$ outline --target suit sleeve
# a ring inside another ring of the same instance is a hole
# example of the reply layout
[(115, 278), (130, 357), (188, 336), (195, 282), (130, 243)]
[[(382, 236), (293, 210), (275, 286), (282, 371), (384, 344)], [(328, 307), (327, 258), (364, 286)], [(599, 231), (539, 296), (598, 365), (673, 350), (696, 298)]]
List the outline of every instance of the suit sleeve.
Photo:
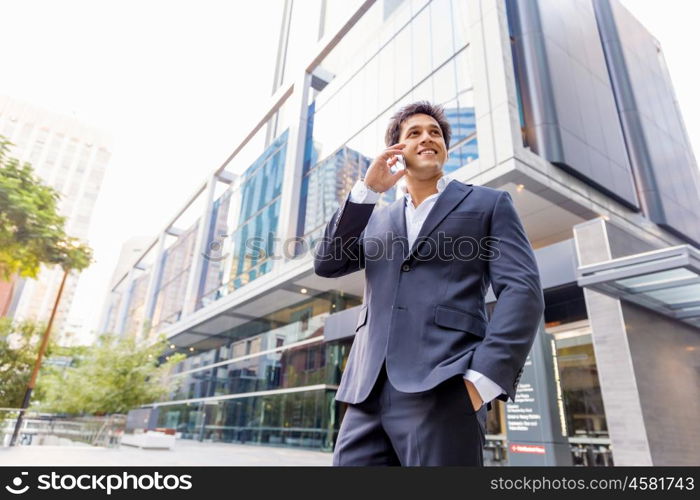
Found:
[(314, 254), (314, 268), (317, 275), (330, 278), (343, 276), (364, 269), (365, 265), (362, 242), (364, 231), (374, 208), (375, 204), (366, 200), (357, 203), (349, 200), (357, 198), (357, 193), (350, 192), (342, 206), (335, 213), (327, 225), (322, 239), (315, 245)]
[(483, 340), (474, 351), (470, 368), (483, 374), (506, 391), (496, 398), (513, 401), (522, 369), (535, 338), (544, 310), (544, 301), (538, 268), (533, 251), (521, 222), (515, 210), (511, 195), (503, 190), (496, 201), (491, 220), (491, 231), (488, 245), (493, 254), (488, 263), (488, 277), (497, 300)]

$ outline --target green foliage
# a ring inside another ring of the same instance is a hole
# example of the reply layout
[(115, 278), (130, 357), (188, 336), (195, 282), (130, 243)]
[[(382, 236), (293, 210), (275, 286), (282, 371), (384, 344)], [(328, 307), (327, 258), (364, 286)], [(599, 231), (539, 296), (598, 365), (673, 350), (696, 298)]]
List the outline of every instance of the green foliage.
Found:
[(81, 270), (89, 266), (92, 260), (92, 250), (77, 239), (67, 235), (64, 230), (65, 218), (59, 215), (57, 208), (59, 194), (52, 188), (43, 184), (34, 175), (32, 168), (29, 164), (20, 165), (18, 160), (7, 155), (11, 143), (0, 136), (0, 279), (9, 280), (12, 274), (17, 273), (23, 277), (36, 277), (42, 264), (57, 264), (62, 266), (64, 270), (74, 269)]
[(42, 397), (35, 399), (34, 409), (41, 411), (74, 414), (98, 414), (125, 413), (144, 404), (159, 400), (173, 389), (172, 382), (165, 377), (174, 364), (185, 358), (182, 354), (171, 356), (165, 363), (159, 364), (158, 360), (168, 347), (164, 337), (152, 345), (141, 345), (133, 339), (107, 335), (100, 338), (96, 344), (87, 348), (77, 356), (75, 366), (64, 368), (52, 367), (43, 371), (37, 384), (42, 390)]
[[(0, 318), (0, 407), (17, 408), (21, 406), (37, 353), (40, 338), (45, 328), (44, 324), (31, 321), (15, 322), (8, 318)], [(55, 346), (49, 344), (46, 354), (51, 354)]]

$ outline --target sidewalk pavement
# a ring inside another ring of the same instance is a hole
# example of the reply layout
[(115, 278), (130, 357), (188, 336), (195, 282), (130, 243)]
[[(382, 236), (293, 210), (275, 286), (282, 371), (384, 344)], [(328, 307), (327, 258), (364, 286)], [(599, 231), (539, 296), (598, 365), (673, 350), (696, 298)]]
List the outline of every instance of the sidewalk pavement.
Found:
[(332, 453), (298, 449), (221, 443), (204, 443), (188, 440), (177, 440), (174, 450), (145, 450), (128, 446), (122, 446), (118, 448), (104, 448), (88, 446), (36, 446), (0, 447), (0, 466), (185, 466), (330, 466), (332, 462)]

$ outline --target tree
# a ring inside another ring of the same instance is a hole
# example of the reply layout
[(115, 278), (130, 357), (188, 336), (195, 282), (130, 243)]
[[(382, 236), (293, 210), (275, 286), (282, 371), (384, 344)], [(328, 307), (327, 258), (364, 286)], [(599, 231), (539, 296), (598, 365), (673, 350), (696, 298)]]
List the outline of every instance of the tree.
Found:
[(122, 338), (111, 335), (104, 335), (95, 345), (84, 348), (84, 352), (77, 360), (76, 366), (63, 369), (52, 368), (42, 373), (38, 385), (43, 396), (35, 401), (35, 410), (73, 414), (100, 414), (125, 413), (131, 409), (159, 400), (174, 389), (172, 380), (168, 381), (166, 376), (174, 364), (184, 359), (184, 355), (178, 353), (158, 364), (167, 348), (167, 342), (164, 337), (149, 346), (142, 345), (132, 338)]
[[(44, 331), (45, 325), (31, 321), (15, 322), (8, 318), (0, 318), (0, 407), (11, 408), (18, 408), (21, 404), (30, 375), (35, 362), (38, 347), (39, 339)], [(47, 352), (52, 352), (55, 346), (49, 345)]]
[[(65, 218), (59, 215), (56, 206), (60, 195), (54, 189), (41, 183), (35, 176), (28, 162), (21, 166), (18, 160), (7, 155), (11, 143), (0, 136), (0, 277), (8, 281), (15, 272), (21, 276), (35, 278), (42, 264), (59, 265), (63, 268), (63, 275), (49, 320), (41, 340), (34, 364), (19, 409), (24, 410), (28, 408), (44, 354), (48, 346), (51, 330), (68, 274), (73, 270), (81, 271), (92, 263), (92, 249), (75, 238), (67, 235), (64, 228)], [(17, 417), (10, 445), (14, 447), (22, 425), (23, 411)]]
[[(92, 261), (92, 250), (77, 239), (66, 234), (64, 229), (65, 219), (57, 213), (58, 194), (53, 188), (44, 185), (35, 178), (30, 164), (19, 165), (18, 160), (7, 155), (11, 143), (0, 136), (0, 277), (8, 281), (13, 273), (18, 273), (24, 277), (37, 277), (41, 264), (60, 265), (64, 272), (51, 315), (41, 340), (32, 371), (19, 409), (26, 410), (29, 405), (43, 357), (48, 346), (52, 326), (68, 275), (73, 270), (83, 271)], [(17, 418), (10, 446), (15, 445), (22, 424), (23, 410)]]
[(59, 215), (57, 206), (60, 195), (51, 187), (45, 185), (35, 177), (32, 167), (27, 163), (20, 165), (18, 160), (7, 155), (11, 143), (0, 136), (0, 279), (9, 280), (13, 273), (17, 273), (23, 277), (36, 277), (42, 264), (59, 264), (65, 270), (82, 270), (92, 262), (92, 250), (75, 238), (68, 236), (64, 231), (65, 218)]

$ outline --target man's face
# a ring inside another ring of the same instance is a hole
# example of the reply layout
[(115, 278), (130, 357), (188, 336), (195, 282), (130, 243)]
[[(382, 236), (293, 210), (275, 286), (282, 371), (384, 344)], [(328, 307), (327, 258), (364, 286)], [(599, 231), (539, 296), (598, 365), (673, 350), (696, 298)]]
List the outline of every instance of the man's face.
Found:
[(407, 173), (428, 178), (440, 171), (447, 158), (447, 149), (440, 126), (436, 120), (429, 115), (421, 114), (416, 114), (405, 120), (401, 127), (400, 142), (405, 143), (404, 156), (407, 168)]

